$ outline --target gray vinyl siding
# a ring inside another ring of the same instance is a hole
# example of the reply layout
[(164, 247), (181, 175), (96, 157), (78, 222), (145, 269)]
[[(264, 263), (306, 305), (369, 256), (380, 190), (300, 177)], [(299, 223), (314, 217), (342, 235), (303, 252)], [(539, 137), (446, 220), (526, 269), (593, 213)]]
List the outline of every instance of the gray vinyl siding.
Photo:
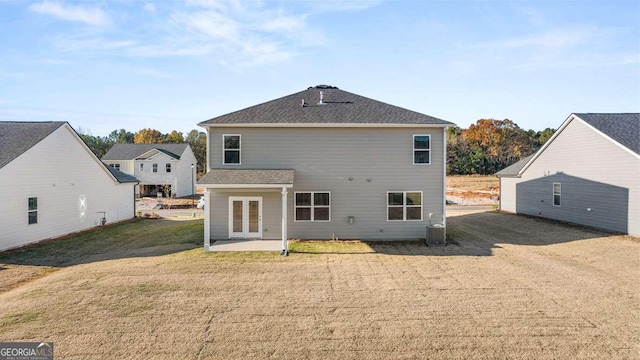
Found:
[[(517, 213), (539, 216), (572, 223), (581, 224), (626, 233), (628, 229), (628, 213), (629, 189), (605, 184), (563, 174), (553, 175), (519, 183), (515, 186), (518, 200)], [(561, 184), (560, 206), (553, 205), (553, 183)]]
[(281, 195), (279, 191), (268, 192), (260, 191), (245, 192), (233, 191), (216, 191), (211, 194), (210, 204), (211, 210), (210, 214), (211, 218), (211, 231), (210, 235), (213, 240), (226, 239), (229, 237), (229, 197), (240, 196), (262, 197), (263, 240), (272, 240), (281, 239)]
[[(595, 131), (579, 120), (572, 120), (567, 126), (525, 171), (519, 179), (515, 190), (517, 212), (527, 214), (541, 216), (579, 224), (638, 235), (640, 231), (640, 159), (617, 144)], [(562, 203), (560, 207), (552, 207), (552, 179), (562, 183)]]
[[(211, 128), (209, 135), (209, 160), (212, 168), (263, 169), (295, 169), (294, 187), (288, 193), (288, 237), (295, 239), (329, 239), (335, 236), (341, 239), (409, 239), (424, 238), (431, 213), (433, 223), (443, 223), (443, 128), (243, 128)], [(294, 195), (296, 191), (331, 191), (331, 222), (294, 222)], [(387, 191), (423, 191), (423, 221), (387, 221)], [(226, 238), (228, 234), (228, 196), (262, 196), (255, 193), (232, 193), (216, 192), (212, 197), (212, 210), (211, 235), (213, 239)], [(273, 199), (263, 200), (263, 228), (263, 238), (276, 238), (280, 237), (281, 199), (280, 193), (276, 192)], [(222, 165), (222, 138), (223, 134), (241, 134), (241, 165)], [(431, 134), (431, 165), (413, 165), (413, 134)], [(355, 218), (354, 224), (347, 223), (349, 215)]]

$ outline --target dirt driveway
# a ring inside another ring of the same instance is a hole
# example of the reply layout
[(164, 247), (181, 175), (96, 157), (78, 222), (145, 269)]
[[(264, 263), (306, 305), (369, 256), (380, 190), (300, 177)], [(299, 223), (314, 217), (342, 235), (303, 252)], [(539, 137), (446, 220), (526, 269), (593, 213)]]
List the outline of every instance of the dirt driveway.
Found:
[[(448, 232), (458, 245), (428, 247), (415, 243), (388, 244), (376, 243), (337, 244), (332, 250), (319, 253), (293, 253), (287, 258), (270, 253), (203, 254), (200, 247), (171, 253), (136, 250), (144, 256), (100, 256), (99, 261), (74, 264), (0, 294), (0, 340), (54, 340), (56, 355), (66, 359), (141, 358), (176, 359), (384, 359), (389, 358), (412, 359), (438, 358), (471, 359), (637, 359), (640, 355), (640, 246), (637, 239), (551, 223), (546, 221), (492, 212), (461, 212), (448, 219)], [(19, 266), (19, 259), (0, 257), (0, 266)], [(144, 232), (130, 233), (141, 238)]]

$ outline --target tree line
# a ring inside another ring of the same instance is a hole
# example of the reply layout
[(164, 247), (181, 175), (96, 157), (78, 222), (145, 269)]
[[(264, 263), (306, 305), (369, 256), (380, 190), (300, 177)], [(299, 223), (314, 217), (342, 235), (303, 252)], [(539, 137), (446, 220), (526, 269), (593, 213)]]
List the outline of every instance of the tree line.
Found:
[(206, 151), (206, 133), (196, 130), (191, 130), (186, 136), (181, 132), (174, 130), (169, 133), (164, 134), (155, 129), (145, 128), (133, 133), (123, 129), (115, 130), (106, 136), (94, 136), (84, 132), (81, 128), (78, 133), (82, 139), (98, 158), (102, 158), (111, 147), (117, 143), (146, 144), (171, 143), (188, 143), (193, 151), (197, 161), (197, 171), (200, 175), (205, 171)]
[[(535, 152), (552, 136), (555, 130), (550, 128), (540, 131), (524, 130), (511, 120), (479, 119), (467, 129), (454, 126), (447, 129), (447, 174), (452, 175), (491, 175)], [(159, 143), (189, 143), (197, 160), (197, 171), (201, 175), (205, 172), (206, 150), (206, 133), (196, 130), (191, 130), (185, 137), (183, 133), (174, 130), (166, 135), (155, 129), (146, 128), (134, 133), (121, 129), (112, 131), (109, 135), (104, 137), (87, 134), (80, 130), (80, 136), (94, 153), (100, 158), (116, 143), (154, 144)]]
[(451, 127), (447, 129), (447, 174), (452, 175), (468, 175), (472, 174), (491, 175), (535, 152), (552, 136), (555, 130), (548, 127), (541, 131), (525, 130), (509, 119), (500, 120), (490, 119), (479, 119), (467, 129), (462, 129), (456, 126)]

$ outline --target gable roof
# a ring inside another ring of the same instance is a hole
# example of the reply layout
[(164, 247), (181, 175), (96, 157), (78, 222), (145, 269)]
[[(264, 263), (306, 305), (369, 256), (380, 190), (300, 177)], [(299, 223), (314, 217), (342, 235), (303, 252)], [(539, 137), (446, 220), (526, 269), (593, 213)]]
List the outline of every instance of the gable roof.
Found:
[(67, 122), (0, 122), (0, 169), (16, 158), (24, 153), (66, 123)]
[(303, 91), (214, 118), (200, 123), (203, 127), (219, 125), (236, 125), (245, 124), (262, 125), (295, 124), (301, 126), (308, 126), (324, 124), (357, 125), (425, 125), (446, 126), (453, 125), (453, 123), (436, 118), (341, 90), (335, 87), (324, 85), (319, 85)]
[(522, 175), (530, 165), (534, 162), (571, 122), (575, 120), (581, 121), (602, 134), (611, 141), (615, 143), (627, 151), (640, 157), (640, 113), (572, 113), (562, 124), (549, 140), (534, 154), (495, 174), (499, 177), (518, 177)]
[(533, 158), (534, 154), (532, 154), (515, 163), (503, 169), (495, 174), (498, 177), (510, 177), (517, 176), (522, 168), (526, 165), (531, 158)]
[(640, 154), (640, 113), (575, 113), (575, 115), (591, 126), (608, 136), (615, 141), (629, 149), (637, 154)]
[(134, 160), (146, 153), (152, 150), (157, 150), (166, 154), (176, 159), (179, 159), (189, 145), (188, 143), (182, 143), (180, 144), (114, 144), (102, 158), (102, 160)]

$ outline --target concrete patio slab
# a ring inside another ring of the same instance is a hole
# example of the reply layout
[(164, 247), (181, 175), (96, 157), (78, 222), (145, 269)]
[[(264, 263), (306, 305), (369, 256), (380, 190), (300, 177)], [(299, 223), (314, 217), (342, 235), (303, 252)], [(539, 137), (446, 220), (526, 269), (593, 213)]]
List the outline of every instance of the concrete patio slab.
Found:
[(279, 240), (216, 240), (210, 247), (210, 252), (231, 252), (254, 251), (275, 251), (280, 252), (282, 249), (282, 242)]

